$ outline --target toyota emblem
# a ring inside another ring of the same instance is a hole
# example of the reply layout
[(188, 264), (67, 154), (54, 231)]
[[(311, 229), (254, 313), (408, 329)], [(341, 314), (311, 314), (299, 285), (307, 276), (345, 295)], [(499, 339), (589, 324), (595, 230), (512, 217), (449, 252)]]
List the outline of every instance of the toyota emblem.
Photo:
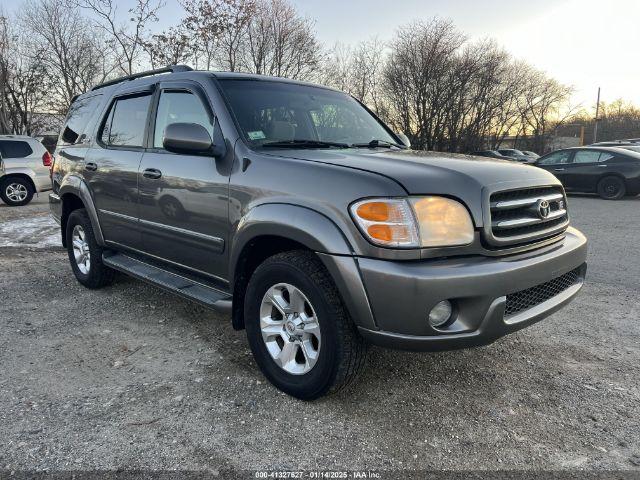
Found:
[(548, 201), (541, 198), (538, 202), (538, 212), (541, 219), (546, 219), (549, 215), (551, 210), (550, 205)]

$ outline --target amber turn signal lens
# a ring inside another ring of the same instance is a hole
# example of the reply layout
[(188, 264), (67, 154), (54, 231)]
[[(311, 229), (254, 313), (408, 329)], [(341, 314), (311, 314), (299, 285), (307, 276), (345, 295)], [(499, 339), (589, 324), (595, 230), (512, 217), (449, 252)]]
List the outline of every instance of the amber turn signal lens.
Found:
[(418, 247), (418, 235), (413, 214), (406, 199), (389, 198), (364, 200), (351, 206), (351, 211), (355, 221), (363, 233), (369, 240), (378, 245), (396, 247)]
[(356, 214), (362, 219), (369, 221), (383, 222), (389, 220), (389, 204), (377, 201), (372, 202), (364, 203), (357, 207)]
[(393, 235), (391, 227), (389, 225), (379, 224), (375, 224), (368, 227), (367, 231), (371, 237), (380, 241), (385, 242), (391, 242), (393, 239)]

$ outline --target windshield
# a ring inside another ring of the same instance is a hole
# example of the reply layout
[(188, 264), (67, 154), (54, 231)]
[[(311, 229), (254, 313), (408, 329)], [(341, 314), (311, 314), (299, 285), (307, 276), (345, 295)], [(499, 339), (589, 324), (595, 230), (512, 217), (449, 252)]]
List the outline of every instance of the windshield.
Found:
[(383, 125), (355, 100), (346, 94), (318, 87), (271, 81), (251, 80), (227, 80), (221, 79), (220, 84), (229, 101), (230, 106), (246, 137), (254, 147), (267, 146), (280, 146), (288, 143), (306, 148), (346, 147), (355, 145), (362, 146), (377, 140), (372, 146), (376, 146), (385, 142), (396, 145), (397, 141)]

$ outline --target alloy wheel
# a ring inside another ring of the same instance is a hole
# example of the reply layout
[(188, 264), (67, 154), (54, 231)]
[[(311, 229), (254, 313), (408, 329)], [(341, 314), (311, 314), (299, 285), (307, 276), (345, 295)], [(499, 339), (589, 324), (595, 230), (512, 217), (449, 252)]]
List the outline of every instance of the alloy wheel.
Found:
[(6, 197), (13, 202), (18, 203), (23, 201), (28, 197), (28, 192), (27, 188), (24, 184), (18, 183), (10, 183), (5, 190)]
[(76, 264), (81, 273), (88, 274), (91, 266), (90, 259), (90, 248), (86, 238), (86, 233), (81, 225), (75, 225), (72, 234), (72, 242), (73, 252)]
[(314, 308), (304, 294), (295, 286), (284, 283), (279, 283), (269, 288), (263, 297), (260, 308), (260, 327), (264, 343), (270, 355), (277, 365), (288, 373), (296, 375), (306, 374), (313, 368), (318, 359), (321, 346), (321, 329)]

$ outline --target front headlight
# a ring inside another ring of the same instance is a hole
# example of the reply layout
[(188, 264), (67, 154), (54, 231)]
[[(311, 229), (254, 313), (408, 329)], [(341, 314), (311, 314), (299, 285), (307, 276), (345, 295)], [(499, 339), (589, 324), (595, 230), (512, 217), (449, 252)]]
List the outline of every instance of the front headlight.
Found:
[(363, 233), (372, 243), (383, 246), (402, 248), (457, 246), (470, 244), (473, 240), (474, 230), (471, 218), (466, 208), (459, 202), (445, 197), (433, 196), (411, 197), (407, 199), (389, 198), (368, 199), (354, 203), (350, 209), (355, 222)]

